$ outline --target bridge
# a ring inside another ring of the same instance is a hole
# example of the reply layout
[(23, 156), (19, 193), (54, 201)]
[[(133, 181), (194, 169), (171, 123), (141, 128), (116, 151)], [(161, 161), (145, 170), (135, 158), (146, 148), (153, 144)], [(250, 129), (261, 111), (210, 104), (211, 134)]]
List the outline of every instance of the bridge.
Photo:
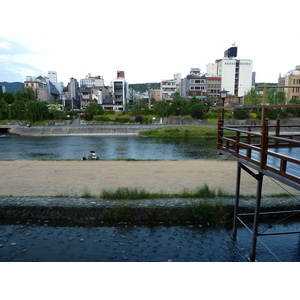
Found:
[[(236, 240), (237, 236), (238, 223), (244, 226), (252, 233), (252, 245), (250, 257), (251, 262), (256, 260), (256, 253), (257, 237), (265, 235), (300, 233), (300, 232), (270, 233), (259, 233), (259, 219), (262, 214), (266, 215), (271, 213), (265, 212), (261, 212), (263, 177), (266, 175), (300, 191), (300, 125), (282, 125), (279, 118), (274, 126), (270, 126), (267, 118), (265, 118), (267, 109), (275, 107), (270, 105), (261, 105), (259, 106), (249, 106), (249, 108), (257, 107), (262, 108), (262, 120), (260, 125), (250, 125), (236, 126), (224, 124), (224, 109), (236, 109), (236, 107), (222, 107), (219, 111), (218, 132), (217, 147), (219, 154), (229, 155), (233, 159), (237, 161), (236, 192), (232, 239)], [(250, 175), (257, 180), (255, 212), (244, 214), (239, 213), (240, 184), (241, 178), (241, 170), (245, 171)], [(300, 212), (300, 210), (291, 210), (287, 211), (278, 211), (277, 213), (285, 218), (289, 215), (294, 215)], [(251, 230), (243, 219), (253, 215), (253, 229)], [(232, 135), (224, 135), (224, 130), (230, 131)], [(296, 107), (293, 105), (282, 105), (279, 107)]]

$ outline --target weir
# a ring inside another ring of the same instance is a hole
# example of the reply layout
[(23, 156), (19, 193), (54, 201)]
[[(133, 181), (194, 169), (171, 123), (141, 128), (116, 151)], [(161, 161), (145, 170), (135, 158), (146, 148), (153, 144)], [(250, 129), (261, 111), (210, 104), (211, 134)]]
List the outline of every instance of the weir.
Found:
[(31, 126), (31, 127), (15, 125), (0, 125), (0, 133), (8, 133), (17, 134), (25, 136), (35, 136), (72, 135), (137, 135), (141, 131), (153, 129), (159, 127), (159, 125), (116, 125), (84, 126)]

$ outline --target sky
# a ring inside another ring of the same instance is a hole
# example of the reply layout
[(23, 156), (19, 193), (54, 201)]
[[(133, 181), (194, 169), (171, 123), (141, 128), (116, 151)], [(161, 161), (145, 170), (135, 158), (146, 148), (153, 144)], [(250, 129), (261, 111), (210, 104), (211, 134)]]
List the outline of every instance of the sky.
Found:
[(223, 57), (224, 51), (235, 43), (238, 48), (238, 59), (253, 59), (253, 69), (256, 73), (256, 82), (277, 82), (279, 73), (285, 74), (300, 64), (299, 39), (300, 33), (297, 28), (296, 0), (290, 0), (285, 7), (284, 2), (264, 0), (257, 1), (231, 0), (202, 1), (198, 0), (173, 1), (169, 0), (155, 0), (149, 1), (123, 0), (89, 0), (77, 2), (53, 0), (47, 3), (35, 0), (27, 0), (22, 2), (6, 1), (1, 7), (0, 29), (1, 34), (0, 41), (0, 82), (24, 81), (27, 76), (46, 76), (49, 71), (57, 71), (58, 79), (67, 85), (71, 76), (79, 80), (89, 74), (103, 76), (106, 86), (116, 77), (118, 71), (125, 71), (126, 80), (130, 83), (160, 82), (165, 79), (172, 79), (174, 74), (181, 73), (182, 78), (189, 74), (190, 68), (199, 68), (205, 73), (207, 64)]

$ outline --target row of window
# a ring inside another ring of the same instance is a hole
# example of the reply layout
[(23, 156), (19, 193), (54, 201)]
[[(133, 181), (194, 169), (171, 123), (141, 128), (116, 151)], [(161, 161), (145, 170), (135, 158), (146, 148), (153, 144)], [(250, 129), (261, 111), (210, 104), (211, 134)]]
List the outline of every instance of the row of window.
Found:
[(197, 79), (191, 79), (190, 82), (190, 84), (201, 84), (201, 83), (203, 84), (207, 81), (205, 80), (201, 79), (203, 80)]
[(205, 90), (205, 87), (203, 86), (192, 86), (191, 85), (190, 90)]
[(293, 79), (293, 84), (300, 84), (300, 79)]

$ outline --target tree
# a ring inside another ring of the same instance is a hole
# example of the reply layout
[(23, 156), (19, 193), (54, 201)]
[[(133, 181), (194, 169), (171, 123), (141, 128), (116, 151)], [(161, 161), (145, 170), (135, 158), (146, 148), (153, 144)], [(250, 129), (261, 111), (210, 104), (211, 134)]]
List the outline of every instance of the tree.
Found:
[(143, 100), (138, 101), (136, 104), (135, 103), (131, 111), (132, 115), (137, 116), (143, 114), (145, 115), (148, 114), (149, 110), (147, 105), (145, 101), (145, 100), (141, 99)]
[(285, 104), (286, 98), (285, 92), (283, 91), (278, 90), (274, 88), (270, 89), (268, 89), (267, 92), (266, 98), (267, 102), (271, 105), (281, 105)]
[(170, 114), (177, 115), (188, 115), (190, 114), (190, 110), (189, 103), (181, 97), (180, 96), (179, 92), (175, 92), (174, 95), (174, 97), (170, 106)]
[[(5, 93), (2, 95), (2, 99), (8, 104), (12, 104), (14, 101), (15, 100), (12, 93)], [(0, 97), (1, 99), (1, 95)]]
[(90, 114), (96, 115), (100, 115), (104, 114), (104, 110), (102, 106), (103, 105), (101, 105), (96, 102), (92, 102), (88, 104), (85, 110), (85, 113)]
[(36, 100), (36, 98), (35, 91), (30, 87), (28, 88), (23, 88), (23, 90), (21, 91), (16, 91), (14, 94), (14, 98), (15, 100), (26, 101), (24, 102)]
[(169, 111), (170, 105), (164, 100), (160, 100), (162, 101), (154, 101), (153, 104), (153, 113), (159, 116), (160, 117), (165, 117), (169, 115)]
[(33, 101), (28, 101), (26, 104), (26, 119), (27, 119), (33, 122), (37, 121), (41, 121), (45, 119), (48, 112), (47, 102)]
[(8, 111), (9, 113), (9, 108), (7, 103), (2, 99), (0, 101), (0, 119), (2, 119), (2, 120), (7, 118), (9, 114)]
[(261, 97), (257, 88), (252, 88), (251, 90), (247, 92), (244, 96), (244, 104), (247, 105), (259, 105), (261, 102)]
[(22, 120), (26, 118), (26, 106), (24, 101), (18, 100), (16, 100), (11, 104), (10, 109), (10, 117), (11, 119), (15, 119)]

